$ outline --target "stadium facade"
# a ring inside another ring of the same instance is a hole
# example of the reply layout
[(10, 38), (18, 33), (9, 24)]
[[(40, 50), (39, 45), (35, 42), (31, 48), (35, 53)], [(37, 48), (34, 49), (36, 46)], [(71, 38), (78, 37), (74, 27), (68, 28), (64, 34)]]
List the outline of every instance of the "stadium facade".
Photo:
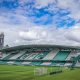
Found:
[(2, 49), (0, 51), (0, 55), (1, 53), (0, 60), (0, 64), (7, 64), (22, 65), (27, 65), (36, 66), (34, 65), (41, 66), (73, 66), (80, 67), (80, 47), (76, 46), (69, 46), (53, 45), (20, 45), (22, 46), (18, 46)]

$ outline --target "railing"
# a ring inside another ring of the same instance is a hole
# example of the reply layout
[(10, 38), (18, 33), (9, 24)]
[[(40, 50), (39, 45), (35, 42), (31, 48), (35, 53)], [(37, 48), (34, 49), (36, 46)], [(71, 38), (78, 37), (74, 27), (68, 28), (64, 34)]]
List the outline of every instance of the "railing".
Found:
[(0, 60), (1, 61), (19, 61), (24, 62), (22, 61), (27, 62), (36, 62), (34, 61), (43, 62), (50, 62), (63, 63), (73, 63), (73, 61), (71, 60), (35, 60), (37, 59), (33, 60), (26, 60), (14, 59), (8, 59), (10, 60), (3, 59), (5, 60), (1, 59)]

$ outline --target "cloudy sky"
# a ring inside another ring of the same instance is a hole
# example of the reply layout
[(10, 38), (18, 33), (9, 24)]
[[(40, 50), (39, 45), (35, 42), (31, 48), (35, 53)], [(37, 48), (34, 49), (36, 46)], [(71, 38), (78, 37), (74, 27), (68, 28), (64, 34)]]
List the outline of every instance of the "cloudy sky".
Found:
[(8, 44), (11, 46), (21, 45), (26, 44), (52, 44), (65, 45), (69, 45), (80, 46), (80, 0), (0, 0), (0, 32), (4, 32), (5, 36), (5, 45)]

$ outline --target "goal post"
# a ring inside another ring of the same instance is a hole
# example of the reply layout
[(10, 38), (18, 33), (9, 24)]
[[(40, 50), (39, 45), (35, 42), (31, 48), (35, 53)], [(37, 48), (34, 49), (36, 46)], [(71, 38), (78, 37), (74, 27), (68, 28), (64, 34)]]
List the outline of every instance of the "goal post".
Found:
[(34, 68), (34, 75), (44, 75), (48, 73), (48, 69), (43, 67), (39, 68)]

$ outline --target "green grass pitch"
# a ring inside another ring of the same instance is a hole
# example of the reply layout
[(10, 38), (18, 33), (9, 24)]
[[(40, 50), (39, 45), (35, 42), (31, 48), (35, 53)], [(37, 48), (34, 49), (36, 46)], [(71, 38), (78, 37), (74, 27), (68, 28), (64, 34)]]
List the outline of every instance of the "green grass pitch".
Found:
[(23, 66), (9, 65), (0, 65), (0, 80), (80, 80), (80, 68), (75, 68), (74, 70), (70, 70), (70, 69), (64, 67), (64, 68), (60, 68), (61, 69), (62, 69), (62, 73), (54, 74), (55, 75), (50, 75), (48, 74), (52, 71), (59, 70), (59, 68), (59, 67), (44, 67), (48, 69), (48, 73), (43, 75), (34, 75), (34, 69), (37, 68), (43, 68), (39, 66)]

